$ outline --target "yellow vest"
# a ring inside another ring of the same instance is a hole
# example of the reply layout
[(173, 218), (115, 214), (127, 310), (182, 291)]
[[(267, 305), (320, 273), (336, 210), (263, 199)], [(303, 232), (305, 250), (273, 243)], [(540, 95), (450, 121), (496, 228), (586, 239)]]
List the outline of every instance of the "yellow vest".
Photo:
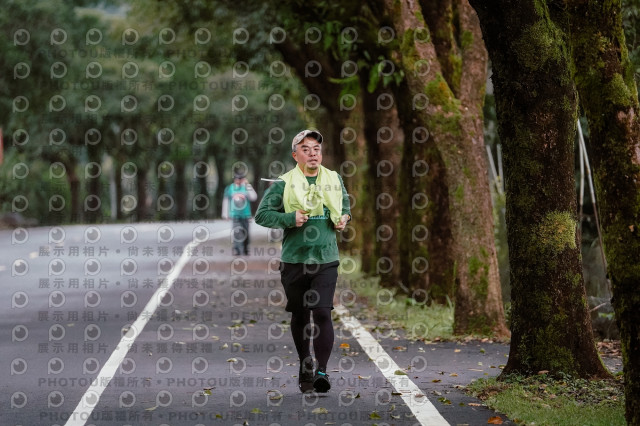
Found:
[(278, 177), (285, 182), (285, 187), (283, 197), (284, 210), (287, 213), (299, 210), (303, 210), (308, 211), (309, 216), (320, 216), (324, 214), (323, 205), (329, 209), (331, 221), (335, 224), (339, 223), (341, 217), (343, 196), (342, 191), (342, 185), (337, 173), (321, 165), (315, 184), (309, 184), (300, 167), (297, 164), (293, 169)]

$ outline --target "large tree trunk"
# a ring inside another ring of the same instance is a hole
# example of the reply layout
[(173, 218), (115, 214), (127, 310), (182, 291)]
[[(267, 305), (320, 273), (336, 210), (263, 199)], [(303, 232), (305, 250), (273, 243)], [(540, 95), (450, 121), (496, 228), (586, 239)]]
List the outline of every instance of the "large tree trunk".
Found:
[(404, 83), (397, 91), (401, 123), (405, 136), (402, 153), (398, 193), (401, 219), (398, 223), (398, 232), (401, 282), (412, 292), (426, 291), (428, 298), (439, 303), (445, 303), (447, 298), (453, 298), (455, 294), (454, 260), (452, 248), (454, 244), (451, 234), (451, 221), (446, 183), (446, 169), (431, 136), (422, 124), (413, 119), (413, 112), (410, 103), (399, 101), (403, 99), (411, 99), (411, 93)]
[(576, 234), (577, 227), (574, 172), (574, 145), (577, 110), (577, 98), (569, 66), (568, 50), (562, 32), (554, 25), (545, 2), (528, 0), (519, 2), (470, 0), (479, 16), (484, 38), (492, 63), (499, 131), (503, 146), (506, 183), (506, 213), (512, 292), (511, 342), (509, 359), (503, 373), (535, 374), (542, 369), (554, 374), (565, 373), (587, 377), (609, 376), (596, 351), (586, 299), (579, 246)]
[[(413, 110), (413, 118), (418, 125), (428, 130), (446, 169), (445, 179), (451, 223), (452, 254), (456, 289), (456, 311), (454, 329), (455, 333), (493, 333), (500, 336), (509, 335), (504, 321), (502, 301), (493, 232), (493, 220), (485, 155), (483, 151), (483, 137), (481, 109), (486, 75), (486, 54), (479, 40), (478, 25), (466, 1), (455, 4), (462, 29), (460, 45), (459, 71), (451, 73), (451, 81), (445, 79), (431, 34), (451, 31), (450, 27), (426, 28), (420, 5), (410, 1), (384, 0), (385, 9), (401, 42), (401, 61), (405, 72), (407, 87), (410, 95), (407, 99)], [(412, 196), (413, 214), (424, 214), (419, 192)], [(458, 86), (461, 90), (457, 96), (454, 91)], [(451, 61), (451, 55), (446, 55), (447, 61)], [(413, 159), (419, 159), (414, 151)]]
[(612, 284), (613, 304), (620, 333), (623, 358), (626, 411), (626, 419), (629, 425), (640, 425), (640, 290), (640, 229), (640, 135), (639, 104), (633, 69), (628, 56), (621, 19), (621, 1), (581, 1), (567, 0), (569, 16), (569, 30), (574, 60), (575, 78), (581, 101), (589, 123), (589, 139), (588, 150), (593, 164), (596, 188), (608, 265), (608, 274)]
[(375, 243), (374, 257), (377, 265), (370, 265), (370, 270), (380, 276), (382, 286), (397, 288), (400, 279), (400, 257), (398, 239), (399, 200), (397, 196), (402, 154), (402, 143), (405, 137), (399, 122), (397, 107), (392, 92), (385, 90), (378, 90), (372, 93), (362, 87), (364, 115), (366, 119), (364, 123), (364, 135), (368, 143), (366, 147), (368, 168), (368, 177), (365, 181), (368, 185), (366, 196), (371, 198), (368, 204), (376, 206), (373, 211), (365, 212), (364, 216), (373, 217), (368, 240)]
[[(342, 176), (352, 202), (352, 216), (356, 224), (340, 234), (339, 243), (341, 250), (346, 250), (360, 257), (362, 270), (366, 273), (373, 273), (375, 242), (371, 236), (374, 231), (373, 203), (371, 197), (371, 188), (367, 187), (368, 180), (366, 147), (367, 143), (365, 138), (364, 125), (367, 121), (361, 98), (357, 98), (357, 103), (354, 109), (347, 113), (334, 111), (332, 115), (336, 123), (341, 123), (337, 137), (339, 141), (344, 141), (336, 146), (336, 150), (341, 153), (342, 159), (339, 163), (334, 163), (334, 167)], [(339, 158), (340, 154), (334, 157)]]

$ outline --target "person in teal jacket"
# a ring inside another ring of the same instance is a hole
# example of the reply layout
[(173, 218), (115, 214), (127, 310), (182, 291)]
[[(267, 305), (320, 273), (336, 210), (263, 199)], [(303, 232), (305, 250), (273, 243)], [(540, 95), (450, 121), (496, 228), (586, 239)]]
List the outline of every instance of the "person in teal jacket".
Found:
[(233, 240), (232, 247), (233, 255), (249, 255), (249, 220), (251, 217), (251, 210), (250, 201), (257, 201), (257, 195), (251, 184), (246, 180), (246, 172), (242, 170), (236, 170), (234, 173), (234, 182), (226, 187), (223, 198), (222, 215), (222, 219), (231, 219), (233, 222)]
[[(299, 387), (302, 392), (327, 392), (331, 386), (326, 370), (334, 342), (334, 333), (331, 314), (338, 273), (339, 255), (336, 233), (342, 231), (351, 219), (349, 198), (342, 179), (337, 173), (322, 166), (322, 136), (318, 131), (304, 130), (294, 137), (292, 143), (292, 156), (297, 164), (293, 169), (279, 177), (267, 191), (261, 201), (255, 216), (256, 223), (264, 227), (284, 229), (280, 267), (281, 281), (287, 298), (286, 311), (291, 312), (291, 332), (299, 359)], [(313, 346), (317, 366), (311, 356), (311, 346)], [(315, 329), (310, 326), (312, 316)]]

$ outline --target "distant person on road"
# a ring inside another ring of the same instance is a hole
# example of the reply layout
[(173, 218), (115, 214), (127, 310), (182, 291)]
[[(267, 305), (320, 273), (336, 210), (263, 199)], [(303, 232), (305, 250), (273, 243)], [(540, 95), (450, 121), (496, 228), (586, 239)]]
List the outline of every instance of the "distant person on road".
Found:
[[(339, 259), (336, 231), (342, 231), (351, 218), (349, 199), (341, 177), (337, 173), (322, 166), (322, 136), (318, 131), (304, 130), (294, 137), (292, 143), (292, 156), (297, 164), (292, 170), (280, 176), (267, 191), (262, 199), (255, 217), (256, 223), (269, 228), (284, 228), (280, 266), (281, 280), (287, 299), (286, 311), (291, 312), (291, 331), (299, 359), (299, 387), (302, 392), (327, 392), (331, 386), (327, 372), (327, 365), (334, 344), (334, 333), (331, 314), (338, 273)], [(311, 345), (313, 346), (317, 367), (311, 356)], [(315, 330), (311, 325), (312, 315)]]
[(251, 184), (246, 180), (246, 171), (237, 168), (234, 172), (234, 182), (226, 187), (223, 198), (222, 215), (222, 219), (231, 219), (233, 222), (233, 236), (232, 251), (234, 256), (243, 255), (249, 255), (249, 220), (251, 217), (251, 210), (250, 201), (257, 201), (257, 195)]

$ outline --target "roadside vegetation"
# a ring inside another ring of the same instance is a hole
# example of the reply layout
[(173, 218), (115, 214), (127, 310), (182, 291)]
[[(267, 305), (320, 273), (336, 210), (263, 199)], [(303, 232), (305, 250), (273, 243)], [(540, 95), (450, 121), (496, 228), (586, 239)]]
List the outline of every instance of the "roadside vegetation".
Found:
[(621, 375), (616, 375), (613, 380), (595, 380), (579, 379), (568, 377), (554, 378), (546, 374), (539, 374), (531, 377), (525, 377), (518, 375), (510, 375), (503, 379), (490, 378), (476, 380), (467, 387), (468, 393), (482, 400), (486, 406), (506, 415), (515, 423), (524, 425), (583, 426), (604, 426), (625, 425), (624, 408), (624, 393)]
[(389, 288), (380, 285), (380, 277), (366, 277), (357, 266), (354, 271), (342, 271), (338, 283), (338, 288), (336, 292), (340, 297), (340, 303), (349, 308), (352, 314), (364, 322), (365, 327), (369, 324), (375, 324), (376, 329), (385, 328), (403, 331), (405, 337), (412, 340), (433, 341), (453, 339), (454, 305), (447, 297), (447, 304), (438, 304), (429, 300), (418, 292), (409, 293), (401, 288)]

